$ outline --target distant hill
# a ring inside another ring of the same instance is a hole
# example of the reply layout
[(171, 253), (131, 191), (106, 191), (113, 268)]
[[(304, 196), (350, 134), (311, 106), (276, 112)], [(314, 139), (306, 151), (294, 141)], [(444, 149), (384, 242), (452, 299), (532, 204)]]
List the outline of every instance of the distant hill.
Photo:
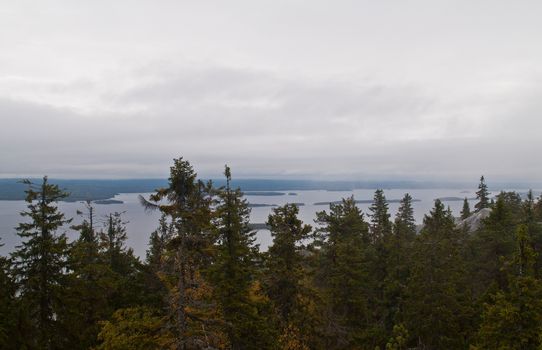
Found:
[[(351, 191), (355, 189), (435, 189), (439, 188), (460, 189), (472, 187), (474, 184), (418, 181), (331, 181), (297, 180), (249, 179), (238, 179), (232, 181), (232, 187), (238, 187), (252, 195), (286, 195), (279, 191), (285, 191), (292, 195), (291, 191), (304, 190)], [(120, 193), (143, 193), (152, 192), (156, 189), (167, 185), (167, 179), (139, 179), (101, 180), (83, 179), (79, 180), (59, 179), (50, 179), (51, 183), (57, 184), (71, 194), (66, 201), (97, 200), (109, 199)], [(24, 196), (25, 185), (17, 182), (21, 179), (0, 179), (0, 200), (23, 200)], [(530, 188), (531, 186), (523, 184), (493, 184), (501, 188)], [(225, 185), (224, 179), (212, 180), (216, 187)], [(42, 179), (30, 179), (38, 184)]]
[[(50, 179), (49, 182), (55, 184), (71, 194), (65, 201), (100, 200), (109, 199), (120, 193), (141, 193), (152, 192), (156, 189), (167, 185), (167, 181), (160, 179), (121, 180), (78, 180)], [(24, 191), (27, 189), (27, 185), (19, 183), (19, 179), (0, 179), (0, 200), (20, 200), (24, 199), (25, 195)], [(41, 179), (30, 179), (37, 184), (41, 183)]]

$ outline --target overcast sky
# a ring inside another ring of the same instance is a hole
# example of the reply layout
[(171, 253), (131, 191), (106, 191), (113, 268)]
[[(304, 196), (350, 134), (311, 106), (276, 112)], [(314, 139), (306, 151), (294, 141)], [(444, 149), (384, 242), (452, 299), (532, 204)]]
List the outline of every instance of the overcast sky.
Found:
[(0, 0), (0, 177), (47, 175), (68, 178), (121, 178), (166, 177), (172, 158), (185, 156), (202, 176), (218, 176), (227, 162), (238, 177), (341, 179), (413, 179), (476, 180), (481, 173), (492, 179), (536, 181), (541, 179), (542, 113), (542, 1), (399, 1), (297, 1), (293, 0), (163, 1), (48, 1)]

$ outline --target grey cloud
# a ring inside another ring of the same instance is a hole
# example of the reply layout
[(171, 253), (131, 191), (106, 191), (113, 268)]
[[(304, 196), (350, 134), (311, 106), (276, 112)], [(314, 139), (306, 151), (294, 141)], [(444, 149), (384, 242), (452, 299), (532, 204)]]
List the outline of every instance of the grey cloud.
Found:
[[(447, 130), (439, 130), (454, 124), (449, 117), (443, 119), (449, 123), (440, 124), (441, 115), (456, 113), (452, 105), (447, 105), (411, 86), (388, 87), (368, 82), (351, 83), (332, 81), (294, 81), (274, 76), (270, 73), (213, 67), (207, 70), (186, 71), (180, 66), (177, 73), (164, 75), (154, 74), (152, 79), (141, 77), (141, 82), (123, 91), (106, 93), (105, 105), (109, 104), (113, 112), (84, 115), (70, 109), (4, 99), (0, 100), (0, 113), (9, 126), (0, 132), (2, 151), (4, 173), (39, 175), (43, 173), (54, 175), (78, 177), (135, 177), (164, 176), (171, 158), (183, 155), (193, 161), (203, 175), (219, 175), (222, 163), (229, 162), (240, 176), (361, 177), (395, 176), (444, 179), (475, 176), (483, 171), (503, 177), (515, 177), (519, 168), (534, 174), (538, 168), (518, 157), (534, 140), (521, 144), (517, 136), (501, 138), (511, 130), (504, 130), (497, 125), (488, 125), (475, 136), (463, 137)], [(500, 113), (501, 124), (513, 123), (515, 110), (507, 110)], [(521, 106), (529, 106), (526, 110), (538, 110), (538, 103), (527, 98)], [(428, 136), (423, 130), (438, 130), (435, 136)], [(221, 103), (236, 100), (246, 102), (239, 105)], [(142, 107), (138, 112), (130, 112), (133, 104)], [(273, 102), (256, 105), (252, 100)], [(532, 123), (532, 117), (526, 117), (526, 121)], [(460, 123), (466, 116), (459, 116)]]
[(539, 2), (529, 1), (523, 3), (417, 0), (410, 2), (339, 1), (331, 7), (327, 1), (282, 1), (178, 2), (118, 1), (113, 4), (99, 1), (83, 4), (59, 0), (47, 5), (24, 0), (0, 5), (0, 176), (45, 174), (68, 177), (134, 177), (165, 176), (171, 159), (184, 154), (204, 175), (218, 175), (227, 161), (239, 176), (360, 177), (472, 178), (483, 172), (490, 177), (535, 178), (542, 173), (542, 167), (531, 159), (540, 142), (542, 100)]

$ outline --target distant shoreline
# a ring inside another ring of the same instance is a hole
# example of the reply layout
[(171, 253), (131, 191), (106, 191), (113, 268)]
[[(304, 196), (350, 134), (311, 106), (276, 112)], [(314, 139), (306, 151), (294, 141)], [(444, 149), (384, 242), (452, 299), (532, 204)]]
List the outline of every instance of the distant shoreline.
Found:
[[(355, 190), (370, 189), (403, 189), (407, 190), (422, 189), (459, 189), (463, 190), (472, 188), (472, 183), (417, 181), (323, 181), (301, 180), (239, 179), (232, 181), (231, 185), (244, 191), (246, 196), (294, 196), (296, 191), (319, 190), (337, 192), (351, 192)], [(66, 202), (109, 200), (122, 193), (146, 193), (155, 192), (157, 188), (167, 187), (168, 182), (164, 179), (135, 179), (113, 180), (80, 180), (54, 179), (50, 178), (49, 182), (57, 185), (71, 194), (64, 200)], [(10, 178), (12, 179), (0, 179), (0, 200), (24, 200), (27, 185), (20, 183), (20, 179)], [(493, 188), (540, 189), (542, 185), (535, 186), (522, 183), (494, 183)], [(224, 185), (224, 179), (212, 180), (215, 186), (219, 187)], [(42, 179), (36, 178), (30, 180), (38, 184)]]

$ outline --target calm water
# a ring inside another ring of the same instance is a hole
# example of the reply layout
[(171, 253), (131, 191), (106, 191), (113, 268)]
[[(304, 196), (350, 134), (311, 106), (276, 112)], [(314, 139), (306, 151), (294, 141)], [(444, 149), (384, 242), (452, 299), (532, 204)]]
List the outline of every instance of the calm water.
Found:
[[(146, 212), (139, 203), (137, 194), (118, 194), (114, 199), (123, 201), (123, 204), (94, 205), (101, 223), (105, 223), (104, 216), (111, 212), (124, 212), (123, 217), (127, 222), (128, 240), (128, 245), (133, 248), (136, 254), (143, 257), (147, 248), (149, 234), (156, 228), (160, 214), (156, 212)], [(300, 207), (300, 217), (307, 223), (313, 224), (316, 212), (329, 209), (328, 205), (314, 205), (314, 203), (336, 201), (352, 195), (358, 200), (373, 199), (374, 190), (361, 189), (352, 191), (327, 191), (323, 190), (309, 191), (289, 191), (285, 193), (294, 192), (298, 195), (268, 196), (247, 196), (248, 201), (255, 204), (272, 204), (281, 205), (287, 203), (306, 203)], [(417, 223), (421, 223), (424, 215), (430, 211), (436, 198), (449, 197), (475, 197), (475, 189), (461, 190), (433, 189), (392, 189), (384, 191), (388, 200), (402, 198), (405, 193), (410, 193), (413, 198), (421, 201), (413, 203)], [(0, 232), (1, 242), (5, 244), (0, 250), (0, 254), (5, 255), (10, 252), (20, 241), (14, 229), (21, 220), (19, 213), (26, 209), (26, 203), (22, 201), (0, 201)], [(80, 222), (81, 218), (77, 216), (76, 210), (84, 210), (84, 204), (79, 202), (73, 203), (61, 202), (58, 207), (70, 218), (74, 218), (74, 223)], [(252, 208), (251, 217), (251, 223), (261, 223), (265, 222), (272, 209), (271, 207)], [(258, 233), (258, 242), (264, 251), (272, 241), (268, 231), (263, 230)], [(449, 205), (453, 212), (457, 217), (462, 207), (462, 201), (446, 201), (444, 205)], [(391, 214), (395, 215), (399, 204), (394, 202), (389, 204)], [(370, 204), (359, 204), (360, 209), (367, 214)], [(72, 239), (76, 237), (77, 233), (65, 228), (67, 235)], [(474, 205), (475, 200), (470, 200), (471, 209)], [(527, 190), (516, 190), (521, 193)]]

